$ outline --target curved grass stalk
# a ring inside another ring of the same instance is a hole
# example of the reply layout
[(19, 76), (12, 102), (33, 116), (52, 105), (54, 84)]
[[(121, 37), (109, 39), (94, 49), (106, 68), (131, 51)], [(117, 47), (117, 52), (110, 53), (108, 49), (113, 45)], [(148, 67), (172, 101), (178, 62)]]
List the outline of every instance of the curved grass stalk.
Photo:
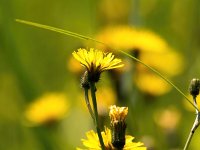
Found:
[(22, 20), (20, 19), (16, 19), (15, 21), (20, 23), (25, 24), (32, 26), (33, 26), (44, 29), (53, 31), (59, 33), (63, 34), (77, 38), (85, 40), (90, 40), (98, 43), (105, 44), (101, 42), (94, 39), (90, 37), (86, 36), (73, 32), (69, 31), (54, 27), (46, 25), (33, 22), (29, 21)]
[[(40, 28), (49, 30), (59, 33), (63, 34), (77, 38), (84, 40), (90, 40), (95, 42), (98, 43), (105, 45), (108, 47), (111, 47), (106, 44), (93, 38), (86, 36), (73, 32), (50, 26), (37, 23), (29, 21), (21, 20), (22, 19), (17, 19), (14, 21), (21, 23)], [(193, 107), (199, 111), (199, 110), (187, 97), (181, 90), (168, 79), (161, 74), (160, 72), (155, 69), (144, 63), (140, 60), (133, 56), (121, 50), (117, 50), (120, 52), (134, 60), (143, 65), (159, 76), (161, 78), (175, 89), (190, 103)]]

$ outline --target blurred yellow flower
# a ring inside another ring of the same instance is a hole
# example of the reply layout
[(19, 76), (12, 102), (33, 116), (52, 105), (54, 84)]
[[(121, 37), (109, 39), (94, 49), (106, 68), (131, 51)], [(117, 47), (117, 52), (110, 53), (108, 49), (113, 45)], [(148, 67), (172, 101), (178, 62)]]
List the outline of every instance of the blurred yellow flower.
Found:
[(152, 95), (161, 95), (169, 91), (171, 87), (162, 80), (164, 79), (162, 79), (156, 75), (152, 73), (137, 73), (137, 75), (133, 77), (135, 78), (133, 79), (138, 87), (139, 88), (144, 92), (149, 94)]
[[(97, 134), (98, 133), (96, 133), (92, 130), (86, 133), (86, 135), (87, 139), (82, 139), (83, 145), (88, 148), (85, 149), (77, 148), (77, 150), (101, 150), (101, 148)], [(130, 136), (131, 135), (126, 135), (126, 143), (123, 149), (124, 150), (146, 150), (146, 147), (144, 147), (144, 144), (140, 142), (133, 142), (134, 137)], [(114, 150), (116, 149), (112, 146), (111, 141), (111, 133), (110, 129), (107, 128), (106, 127), (104, 132), (100, 132), (102, 133), (103, 140), (106, 148), (106, 150)]]
[[(116, 100), (117, 100), (116, 96), (112, 88), (107, 86), (99, 86), (98, 88), (98, 92), (96, 92), (96, 98), (98, 106), (98, 112), (100, 116), (106, 116), (108, 113), (108, 108), (112, 105), (116, 104)], [(81, 99), (83, 99), (80, 104), (81, 107), (85, 107), (83, 108), (86, 109), (84, 98), (84, 97), (81, 93), (80, 98)]]
[(109, 106), (114, 105), (116, 102), (116, 96), (112, 88), (108, 87), (100, 87), (98, 88), (98, 92), (96, 92), (96, 94), (98, 106), (99, 115), (106, 115), (108, 111)]
[(82, 73), (83, 71), (83, 69), (80, 64), (74, 57), (70, 57), (67, 62), (67, 67), (69, 70), (70, 71), (73, 73), (78, 74)]
[(60, 120), (63, 119), (68, 111), (69, 107), (69, 104), (67, 100), (65, 95), (60, 93), (48, 93), (44, 95), (37, 99), (29, 105), (26, 111), (25, 112), (25, 116), (28, 121), (34, 125), (47, 124), (55, 122)]
[[(143, 29), (138, 29), (133, 27), (125, 26), (112, 26), (108, 27), (97, 35), (96, 39), (104, 43), (105, 43), (117, 51), (118, 50), (123, 50), (132, 54), (143, 62), (154, 68), (169, 78), (179, 74), (183, 68), (183, 60), (181, 55), (174, 50), (168, 45), (166, 41), (156, 34), (151, 31)], [(155, 96), (163, 94), (169, 91), (171, 87), (164, 81), (158, 77), (147, 68), (139, 63), (136, 63), (136, 75), (134, 75), (134, 81), (142, 91)], [(102, 49), (108, 49), (104, 45), (100, 45)], [(153, 80), (150, 78), (153, 77)]]
[(175, 129), (180, 121), (181, 117), (181, 113), (174, 107), (169, 107), (169, 108), (162, 110), (157, 111), (154, 115), (154, 119), (156, 124), (160, 127), (166, 130), (171, 130)]
[(101, 51), (96, 49), (90, 48), (90, 50), (89, 51), (85, 49), (80, 48), (76, 53), (76, 51), (72, 53), (74, 57), (75, 58), (84, 66), (85, 66), (88, 72), (89, 79), (87, 80), (92, 80), (95, 82), (97, 82), (99, 80), (100, 74), (104, 71), (116, 68), (122, 67), (123, 65), (121, 59), (114, 58), (114, 55), (111, 53), (104, 53)]
[[(126, 50), (130, 50), (134, 48), (134, 39), (137, 32), (132, 28), (128, 26), (119, 26), (115, 27), (111, 26), (112, 27), (108, 27), (103, 30), (98, 34), (96, 35), (96, 39), (104, 43), (105, 43), (114, 49)], [(108, 48), (103, 45), (97, 45), (102, 47), (99, 48), (104, 49)]]
[(144, 30), (128, 26), (109, 26), (96, 35), (96, 39), (104, 43), (105, 43), (114, 49), (127, 50), (132, 50), (130, 51), (137, 50), (138, 50), (142, 52), (146, 51), (155, 52), (165, 51), (169, 49), (168, 45), (160, 36), (156, 34), (151, 31), (143, 29)]

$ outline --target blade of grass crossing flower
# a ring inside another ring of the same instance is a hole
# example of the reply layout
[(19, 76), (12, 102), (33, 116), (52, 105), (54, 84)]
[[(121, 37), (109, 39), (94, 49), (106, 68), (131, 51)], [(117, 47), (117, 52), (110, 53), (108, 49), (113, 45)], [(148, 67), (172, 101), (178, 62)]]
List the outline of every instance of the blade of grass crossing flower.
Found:
[[(29, 21), (21, 20), (22, 19), (17, 19), (14, 21), (21, 23), (40, 28), (49, 30), (59, 33), (63, 34), (77, 38), (84, 40), (90, 40), (95, 42), (98, 43), (105, 45), (110, 48), (112, 49), (114, 48), (112, 48), (106, 44), (100, 41), (96, 40), (93, 38), (86, 36), (73, 32), (66, 30), (61, 29), (46, 25), (33, 22)], [(198, 110), (198, 109), (187, 97), (182, 91), (169, 80), (165, 77), (159, 72), (153, 68), (148, 65), (144, 63), (140, 60), (129, 54), (121, 50), (117, 50), (120, 52), (141, 64), (145, 66), (156, 74), (169, 84), (179, 92), (192, 106)]]

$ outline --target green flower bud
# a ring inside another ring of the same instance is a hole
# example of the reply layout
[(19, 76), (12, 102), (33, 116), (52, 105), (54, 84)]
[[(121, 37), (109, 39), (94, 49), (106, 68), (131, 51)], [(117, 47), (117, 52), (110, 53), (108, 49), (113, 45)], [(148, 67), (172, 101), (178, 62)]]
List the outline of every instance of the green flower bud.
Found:
[(189, 87), (189, 91), (192, 96), (195, 97), (199, 94), (200, 86), (200, 80), (195, 78), (191, 80)]

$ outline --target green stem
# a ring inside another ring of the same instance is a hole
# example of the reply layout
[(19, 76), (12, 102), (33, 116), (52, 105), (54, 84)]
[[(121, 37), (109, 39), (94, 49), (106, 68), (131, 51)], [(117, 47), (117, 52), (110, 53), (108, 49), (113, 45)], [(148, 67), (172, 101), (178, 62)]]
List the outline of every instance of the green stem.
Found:
[(190, 132), (190, 133), (188, 137), (187, 141), (183, 150), (187, 150), (192, 138), (194, 133)]
[(88, 109), (91, 116), (95, 123), (95, 116), (90, 104), (88, 93), (88, 89), (86, 88), (84, 88), (85, 98), (86, 104)]
[(96, 128), (100, 143), (102, 150), (105, 150), (105, 146), (103, 140), (99, 126), (98, 117), (98, 112), (96, 98), (95, 91), (96, 93), (95, 84), (94, 82), (90, 82), (91, 94), (93, 105), (95, 118), (95, 122)]
[[(193, 136), (200, 123), (199, 121), (200, 119), (200, 111), (199, 113), (198, 109), (196, 109), (197, 116), (196, 117), (191, 130), (185, 145), (183, 150), (187, 150), (189, 146)], [(196, 99), (197, 98), (193, 96), (194, 105), (197, 107)]]
[(199, 121), (199, 114), (197, 114), (197, 115), (192, 128), (189, 135), (183, 150), (187, 150), (189, 146), (193, 136), (195, 132), (198, 127), (200, 122)]

